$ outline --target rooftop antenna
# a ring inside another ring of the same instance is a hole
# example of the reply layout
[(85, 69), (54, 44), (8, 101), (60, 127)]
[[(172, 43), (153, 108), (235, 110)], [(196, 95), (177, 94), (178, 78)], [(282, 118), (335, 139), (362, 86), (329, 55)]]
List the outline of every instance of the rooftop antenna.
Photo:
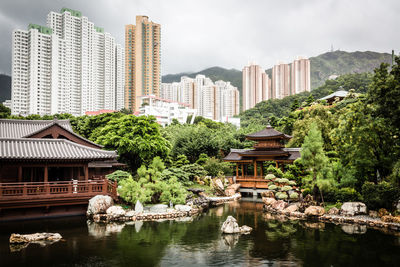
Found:
[(391, 67), (393, 67), (394, 61), (394, 50), (392, 50), (392, 58)]

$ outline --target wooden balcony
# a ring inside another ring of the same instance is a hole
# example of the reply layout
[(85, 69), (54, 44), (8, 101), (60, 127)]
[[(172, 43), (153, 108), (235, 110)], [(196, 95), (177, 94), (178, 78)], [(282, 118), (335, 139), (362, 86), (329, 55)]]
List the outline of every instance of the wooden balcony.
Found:
[(76, 181), (54, 182), (38, 182), (16, 183), (0, 183), (0, 209), (30, 208), (31, 207), (43, 207), (58, 206), (82, 204), (87, 204), (89, 199), (96, 195), (108, 195), (115, 199), (117, 198), (117, 183), (104, 179), (99, 180)]
[(250, 188), (263, 189), (267, 189), (268, 187), (268, 181), (263, 178), (265, 177), (261, 176), (238, 176), (236, 179), (236, 183), (240, 183), (242, 188)]

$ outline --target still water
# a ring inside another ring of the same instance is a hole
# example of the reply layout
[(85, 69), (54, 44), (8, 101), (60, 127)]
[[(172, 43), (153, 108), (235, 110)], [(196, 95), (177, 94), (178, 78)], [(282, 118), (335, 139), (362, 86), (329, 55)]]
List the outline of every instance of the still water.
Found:
[[(247, 202), (237, 202), (214, 208), (190, 221), (172, 221), (135, 223), (128, 225), (113, 224), (109, 225), (88, 223), (84, 217), (73, 217), (58, 219), (5, 223), (0, 224), (0, 266), (205, 266), (378, 266), (400, 266), (400, 237), (393, 234), (384, 233), (377, 230), (357, 227), (298, 221), (286, 221), (279, 217), (263, 213), (261, 203)], [(46, 232), (59, 232), (66, 240), (42, 247), (37, 244), (31, 244), (25, 248), (9, 247), (8, 238), (12, 232), (21, 233)], [(234, 216), (241, 225), (245, 224), (254, 228), (251, 234), (239, 236), (231, 235), (221, 235), (220, 227), (228, 215)]]

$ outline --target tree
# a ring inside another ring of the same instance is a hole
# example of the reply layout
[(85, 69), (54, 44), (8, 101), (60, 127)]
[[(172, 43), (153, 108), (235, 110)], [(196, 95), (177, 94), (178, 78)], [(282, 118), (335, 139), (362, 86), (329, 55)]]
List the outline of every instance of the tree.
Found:
[(122, 115), (124, 116), (111, 119), (104, 127), (92, 134), (92, 139), (98, 143), (105, 146), (106, 149), (113, 149), (117, 150), (121, 161), (127, 163), (132, 170), (135, 170), (144, 163), (150, 163), (152, 159), (158, 156), (163, 158), (167, 156), (170, 150), (171, 145), (165, 138), (161, 136), (160, 127), (153, 116), (142, 116), (138, 117), (131, 115)]
[[(306, 137), (305, 137), (301, 152), (301, 160), (304, 166), (310, 171), (311, 175), (311, 183), (318, 192), (319, 189), (323, 202), (322, 190), (328, 188), (332, 183), (331, 177), (329, 174), (329, 167), (328, 169), (329, 160), (325, 153), (323, 148), (324, 144), (321, 133), (316, 123), (314, 122), (310, 125), (310, 129)], [(315, 192), (314, 194), (315, 198), (316, 196)]]
[(388, 119), (392, 126), (396, 128), (398, 132), (400, 128), (400, 57), (396, 55), (395, 59), (395, 63), (389, 73), (388, 68), (389, 64), (382, 63), (380, 67), (375, 70), (375, 74), (369, 90), (367, 95), (368, 99), (368, 103), (376, 105), (376, 113), (377, 115)]
[(11, 114), (11, 109), (10, 109), (2, 104), (0, 102), (0, 118), (6, 118), (10, 116)]

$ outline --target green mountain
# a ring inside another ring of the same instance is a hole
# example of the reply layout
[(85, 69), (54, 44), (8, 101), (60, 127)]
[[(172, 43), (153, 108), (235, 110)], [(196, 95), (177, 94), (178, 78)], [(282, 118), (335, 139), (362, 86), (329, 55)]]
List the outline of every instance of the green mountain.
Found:
[[(335, 51), (333, 52), (328, 52), (314, 57), (310, 57), (311, 73), (311, 88), (314, 89), (324, 84), (330, 75), (341, 75), (351, 73), (356, 73), (371, 72), (381, 64), (382, 62), (391, 63), (391, 55), (387, 53), (381, 53), (368, 51), (362, 52), (357, 51), (355, 52)], [(234, 69), (226, 69), (219, 67), (213, 67), (194, 73), (183, 73), (166, 75), (161, 78), (163, 82), (167, 83), (180, 81), (180, 77), (185, 75), (193, 78), (198, 74), (203, 74), (210, 78), (214, 81), (219, 80), (229, 81), (241, 91), (242, 91), (242, 75), (241, 71)], [(271, 76), (272, 72), (272, 68), (265, 70)]]
[(4, 102), (6, 100), (11, 99), (11, 77), (7, 75), (3, 74), (0, 74), (0, 103)]

